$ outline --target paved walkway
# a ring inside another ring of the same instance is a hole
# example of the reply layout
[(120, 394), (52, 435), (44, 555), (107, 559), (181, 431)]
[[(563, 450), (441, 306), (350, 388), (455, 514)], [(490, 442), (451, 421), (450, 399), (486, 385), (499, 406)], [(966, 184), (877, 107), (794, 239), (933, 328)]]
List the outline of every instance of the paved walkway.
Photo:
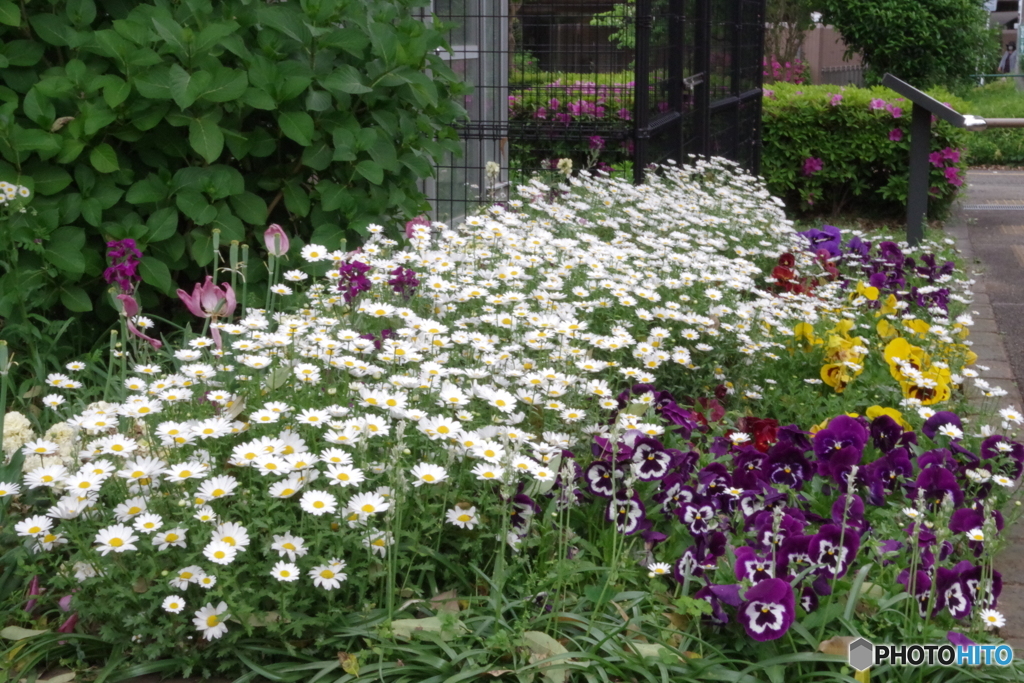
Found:
[[(1024, 385), (1024, 242), (1024, 171), (992, 171), (970, 170), (967, 175), (967, 195), (959, 202), (953, 217), (946, 223), (946, 232), (956, 239), (965, 260), (976, 271), (975, 302), (971, 308), (975, 322), (970, 335), (974, 350), (979, 356), (978, 364), (990, 368), (981, 375), (993, 385), (1002, 387), (1010, 393), (1002, 399), (987, 399), (975, 394), (976, 403), (991, 410), (1011, 405), (1024, 410), (1019, 387)], [(1006, 531), (1010, 544), (997, 559), (996, 568), (1002, 573), (1003, 589), (998, 608), (1006, 617), (1007, 623), (1000, 633), (1014, 648), (1017, 657), (1024, 657), (1024, 519)]]

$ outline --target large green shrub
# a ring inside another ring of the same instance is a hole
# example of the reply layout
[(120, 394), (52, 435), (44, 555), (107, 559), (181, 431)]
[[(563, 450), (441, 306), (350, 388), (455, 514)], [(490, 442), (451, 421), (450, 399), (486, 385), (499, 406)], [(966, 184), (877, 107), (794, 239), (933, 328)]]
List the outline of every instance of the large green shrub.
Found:
[(978, 0), (821, 0), (819, 6), (823, 12), (822, 21), (835, 27), (850, 50), (862, 54), (868, 67), (866, 77), (869, 83), (878, 83), (887, 71), (918, 87), (941, 85), (952, 88), (969, 87), (973, 74), (983, 73), (997, 63), (1000, 47), (997, 32), (988, 27), (989, 14)]
[[(274, 221), (296, 236), (293, 249), (312, 239), (335, 250), (365, 231), (366, 225), (414, 217), (427, 207), (417, 185), (446, 151), (458, 151), (453, 124), (464, 112), (454, 99), (464, 88), (438, 54), (446, 47), (441, 31), (413, 17), (420, 0), (179, 0), (38, 0), (26, 4), (0, 0), (0, 178), (30, 187), (35, 196), (28, 212), (15, 216), (0, 243), (0, 314), (10, 328), (38, 312), (53, 317), (92, 310), (108, 288), (102, 277), (107, 239), (134, 238), (143, 252), (141, 297), (149, 307), (212, 263), (212, 231), (220, 230), (220, 245), (249, 240)], [(114, 317), (106, 303), (99, 316)]]
[[(908, 183), (911, 104), (889, 89), (798, 85), (778, 83), (764, 97), (762, 171), (772, 193), (783, 198), (792, 210), (805, 213), (835, 213), (842, 211), (889, 217), (905, 216)], [(954, 199), (964, 177), (966, 159), (961, 153), (967, 133), (933, 117), (930, 140), (932, 152), (930, 214), (943, 216)], [(931, 95), (962, 112), (966, 104), (943, 91), (931, 91)]]

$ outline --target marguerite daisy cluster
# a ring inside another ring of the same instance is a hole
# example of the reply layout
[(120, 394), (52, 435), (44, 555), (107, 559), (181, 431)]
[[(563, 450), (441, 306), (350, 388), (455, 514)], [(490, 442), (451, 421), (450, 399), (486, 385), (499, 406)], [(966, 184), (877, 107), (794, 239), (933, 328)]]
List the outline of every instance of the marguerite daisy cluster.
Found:
[[(931, 405), (928, 378), (962, 369), (909, 348), (898, 357), (863, 345), (846, 313), (877, 323), (870, 290), (854, 298), (830, 260), (810, 250), (769, 193), (726, 163), (715, 161), (665, 170), (645, 186), (581, 175), (556, 189), (534, 180), (518, 190), (518, 198), (454, 225), (417, 224), (404, 248), (373, 226), (361, 250), (349, 254), (311, 243), (301, 250), (305, 261), (328, 269), (289, 270), (274, 291), (285, 309), (272, 314), (256, 308), (214, 323), (221, 342), (195, 337), (161, 362), (150, 356), (131, 360), (120, 401), (83, 406), (75, 402), (76, 381), (57, 373), (49, 378), (53, 408), (75, 436), (72, 459), (30, 467), (21, 482), (0, 482), (0, 497), (32, 490), (44, 503), (15, 527), (31, 544), (41, 571), (78, 588), (77, 601), (116, 581), (134, 587), (145, 570), (142, 600), (174, 627), (212, 641), (253, 622), (243, 585), (285, 601), (367, 600), (400, 575), (417, 573), (431, 553), (486, 547), (476, 560), (520, 551), (570, 510), (586, 509), (610, 533), (649, 540), (639, 571), (652, 580), (678, 579), (684, 586), (725, 563), (726, 531), (735, 531), (736, 580), (758, 583), (743, 599), (696, 593), (719, 611), (728, 603), (755, 641), (781, 637), (793, 621), (795, 596), (788, 579), (809, 563), (817, 570), (796, 588), (813, 594), (815, 576), (831, 580), (847, 574), (869, 526), (864, 509), (911, 485), (921, 494), (898, 499), (910, 522), (964, 502), (965, 490), (978, 500), (957, 543), (984, 550), (990, 541), (986, 494), (1018, 479), (1024, 448), (1008, 435), (989, 436), (979, 461), (948, 479), (929, 468), (952, 468), (970, 431), (949, 413), (913, 417), (926, 437), (951, 450), (911, 460), (911, 426), (893, 406), (857, 406), (867, 413), (784, 429), (770, 416), (772, 398), (787, 391), (770, 369), (821, 346), (816, 362), (842, 366), (826, 376), (849, 385), (872, 353), (914, 387), (912, 408)], [(849, 494), (838, 513), (801, 511), (797, 493), (810, 481)], [(670, 533), (693, 541), (682, 557), (662, 557), (654, 546)], [(993, 604), (980, 591), (972, 566), (956, 574), (974, 604)], [(56, 454), (61, 445), (44, 437), (18, 444), (25, 456)], [(728, 427), (722, 402), (760, 412)], [(924, 306), (948, 313), (950, 292), (939, 306), (936, 291), (917, 289)], [(947, 319), (938, 343), (953, 347), (960, 329)], [(790, 383), (805, 392), (818, 366)], [(1000, 415), (1005, 426), (1021, 424), (1015, 407)], [(878, 451), (865, 461), (869, 435)], [(572, 554), (582, 552), (566, 531)]]

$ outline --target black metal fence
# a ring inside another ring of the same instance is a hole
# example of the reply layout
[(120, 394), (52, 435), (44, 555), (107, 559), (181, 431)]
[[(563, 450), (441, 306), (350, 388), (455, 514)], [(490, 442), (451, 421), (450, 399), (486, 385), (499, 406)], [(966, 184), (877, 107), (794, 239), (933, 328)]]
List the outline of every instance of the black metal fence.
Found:
[(694, 155), (727, 157), (756, 173), (759, 169), (764, 0), (557, 0), (551, 3), (522, 0), (435, 0), (431, 9), (436, 19), (450, 25), (448, 64), (475, 86), (465, 102), (470, 120), (462, 126), (463, 157), (446, 159), (426, 188), (438, 219), (461, 217), (471, 205), (501, 197), (509, 185), (542, 170), (555, 170), (560, 159), (572, 159), (573, 169), (599, 169), (640, 182), (648, 165)]

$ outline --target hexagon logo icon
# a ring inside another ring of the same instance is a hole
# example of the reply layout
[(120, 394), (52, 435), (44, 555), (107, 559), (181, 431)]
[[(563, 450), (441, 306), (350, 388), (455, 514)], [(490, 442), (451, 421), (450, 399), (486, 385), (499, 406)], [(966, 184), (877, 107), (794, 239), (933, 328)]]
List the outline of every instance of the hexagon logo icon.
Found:
[(849, 665), (854, 669), (858, 671), (863, 671), (869, 668), (873, 664), (874, 656), (874, 648), (873, 644), (863, 638), (859, 638), (849, 643), (848, 658)]

